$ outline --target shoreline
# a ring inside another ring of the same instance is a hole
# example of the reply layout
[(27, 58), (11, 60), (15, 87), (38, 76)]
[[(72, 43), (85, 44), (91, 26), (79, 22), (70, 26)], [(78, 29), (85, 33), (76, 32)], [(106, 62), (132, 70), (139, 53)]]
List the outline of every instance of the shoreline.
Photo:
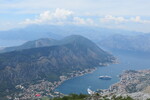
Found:
[[(87, 74), (93, 73), (94, 71), (96, 71), (98, 68), (95, 67), (94, 68), (86, 69), (82, 71), (78, 71), (79, 73), (78, 74), (75, 74), (75, 76), (68, 77), (67, 79), (59, 81), (61, 83), (57, 85), (54, 90), (64, 82), (66, 81), (77, 77), (83, 76)], [(81, 72), (83, 72), (82, 74)], [(89, 70), (87, 71), (87, 70)], [(85, 72), (84, 72), (85, 71)], [(57, 92), (57, 91), (56, 92)]]
[[(64, 82), (73, 78), (82, 76), (87, 74), (92, 73), (98, 69), (100, 67), (106, 67), (111, 64), (116, 64), (116, 59), (115, 61), (107, 63), (103, 63), (103, 65), (91, 68), (87, 68), (83, 70), (79, 70), (73, 71), (64, 75), (60, 76), (59, 75), (59, 80), (57, 81), (52, 82), (44, 80), (39, 80), (38, 83), (35, 84), (31, 84), (27, 87), (26, 88), (22, 85), (18, 85), (15, 87), (22, 90), (22, 91), (18, 93), (14, 93), (13, 96), (8, 96), (9, 98), (13, 97), (12, 98), (16, 97), (15, 98), (23, 99), (22, 100), (38, 98), (47, 97), (58, 97), (66, 95), (62, 93), (61, 93), (56, 90), (54, 90)], [(37, 98), (36, 94), (40, 94), (40, 96), (38, 97)]]
[[(58, 81), (51, 82), (43, 80), (40, 80), (38, 84), (32, 84), (28, 86), (30, 87), (26, 88), (22, 85), (18, 85), (17, 84), (16, 89), (21, 89), (22, 91), (23, 92), (15, 93), (14, 96), (8, 96), (6, 97), (10, 99), (13, 98), (18, 98), (19, 100), (34, 99), (46, 97), (58, 97), (66, 95), (57, 91), (54, 90), (64, 82), (68, 80), (73, 78), (82, 76), (87, 74), (92, 73), (97, 70), (97, 67), (92, 67), (94, 68), (88, 68), (84, 70), (80, 71), (74, 71), (70, 73), (67, 73), (67, 76), (63, 75), (65, 76), (60, 76), (60, 80)], [(37, 98), (36, 94), (40, 94), (39, 98), (38, 96)]]
[(102, 90), (102, 92), (100, 94), (104, 96), (106, 95), (111, 97), (111, 96), (115, 95), (118, 96), (122, 96), (124, 97), (129, 96), (136, 100), (148, 100), (146, 99), (150, 98), (150, 82), (149, 78), (150, 74), (150, 69), (145, 69), (147, 70), (143, 69), (145, 70), (128, 70), (124, 71), (121, 75), (120, 73), (120, 80), (116, 83), (111, 85), (109, 89)]
[[(108, 63), (100, 64), (100, 66), (91, 68), (88, 68), (84, 70), (83, 71), (87, 70), (88, 69), (89, 70), (91, 70), (85, 73), (80, 74), (76, 76), (70, 77), (65, 80), (63, 80), (60, 84), (56, 86), (54, 90), (64, 82), (73, 78), (82, 76), (87, 74), (92, 73), (98, 69), (100, 67), (107, 67), (111, 64), (118, 64), (119, 62), (118, 59), (114, 60), (112, 63)], [(56, 92), (58, 92), (57, 90)], [(79, 70), (79, 72), (80, 72), (80, 71)], [(113, 85), (113, 84), (112, 83), (112, 85)]]

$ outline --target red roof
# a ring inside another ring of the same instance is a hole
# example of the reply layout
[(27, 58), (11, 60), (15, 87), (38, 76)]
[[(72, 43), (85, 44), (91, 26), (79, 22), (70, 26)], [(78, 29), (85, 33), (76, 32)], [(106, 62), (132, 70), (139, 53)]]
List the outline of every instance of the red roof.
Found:
[(42, 95), (40, 94), (36, 94), (37, 95), (34, 95), (38, 97)]

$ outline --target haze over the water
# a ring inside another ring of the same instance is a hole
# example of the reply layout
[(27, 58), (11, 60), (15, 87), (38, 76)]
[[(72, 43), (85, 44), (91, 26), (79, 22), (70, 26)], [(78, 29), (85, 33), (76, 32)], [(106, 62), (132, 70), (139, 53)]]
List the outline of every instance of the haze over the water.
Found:
[(69, 25), (90, 26), (94, 26), (110, 28), (115, 28), (129, 30), (145, 32), (150, 32), (150, 27), (149, 29), (150, 21), (150, 15), (149, 11), (150, 7), (150, 1), (148, 0), (95, 0), (43, 0), (0, 0), (0, 30), (6, 30), (14, 28), (22, 27), (27, 26), (33, 24), (44, 25), (42, 24), (59, 25)]

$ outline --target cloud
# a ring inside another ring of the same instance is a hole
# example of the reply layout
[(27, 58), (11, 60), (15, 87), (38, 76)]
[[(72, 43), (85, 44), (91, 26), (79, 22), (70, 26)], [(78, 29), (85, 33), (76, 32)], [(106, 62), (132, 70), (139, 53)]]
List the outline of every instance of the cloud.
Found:
[[(85, 15), (85, 13), (83, 14), (79, 14), (78, 11), (74, 10), (63, 9), (57, 8), (58, 9), (49, 10), (39, 11), (43, 13), (34, 14), (31, 16), (24, 16), (23, 14), (23, 18), (18, 21), (19, 22), (15, 21), (14, 23), (5, 25), (0, 24), (1, 28), (2, 26), (1, 30), (4, 29), (12, 28), (17, 27), (23, 27), (32, 24), (41, 24), (58, 25), (76, 25), (93, 26), (101, 27), (112, 28), (116, 28), (132, 30), (145, 31), (143, 32), (150, 30), (149, 28), (147, 28), (150, 24), (150, 20), (148, 17), (144, 16), (123, 16), (105, 15), (107, 16), (99, 15), (90, 15), (90, 11), (89, 14)], [(3, 19), (3, 21), (0, 22), (5, 24), (5, 23), (7, 19), (4, 20), (5, 17), (1, 16), (1, 19)], [(19, 17), (18, 18), (13, 16), (11, 17), (9, 15), (9, 19), (12, 18), (12, 22), (14, 19), (14, 18), (18, 19)]]
[(84, 19), (83, 18), (75, 17), (74, 18), (75, 24), (85, 24), (86, 23)]
[(93, 19), (88, 18), (86, 19), (78, 17), (74, 17), (73, 21), (74, 19), (74, 24), (79, 25), (96, 25), (93, 20)]
[(67, 21), (65, 20), (67, 20), (73, 16), (73, 12), (69, 10), (66, 10), (57, 8), (55, 11), (56, 12), (45, 11), (38, 16), (37, 18), (33, 19), (27, 19), (23, 22), (21, 23), (24, 24), (57, 24), (62, 23)]
[(103, 18), (100, 18), (100, 22), (108, 23), (113, 22), (118, 24), (119, 23), (144, 23), (142, 24), (146, 23), (150, 23), (150, 20), (142, 20), (140, 16), (130, 17), (131, 18), (118, 17), (110, 15), (106, 15), (108, 16), (104, 16)]
[(68, 24), (83, 25), (94, 25), (94, 21), (92, 19), (88, 18), (83, 18), (76, 16), (74, 12), (72, 11), (58, 8), (53, 12), (47, 11), (42, 12), (44, 13), (39, 14), (39, 16), (37, 18), (33, 19), (27, 19), (24, 21), (20, 23), (26, 25), (33, 24), (46, 24), (61, 25)]
[(56, 9), (55, 13), (53, 13), (54, 18), (63, 19), (67, 19), (67, 17), (73, 15), (73, 12), (68, 10), (61, 9), (57, 8), (59, 9)]
[(115, 17), (111, 15), (106, 15), (105, 17), (100, 19), (101, 22), (109, 22), (113, 21), (118, 23), (119, 22), (126, 22), (127, 20), (123, 17)]
[(130, 21), (138, 23), (142, 23), (145, 24), (150, 23), (150, 20), (142, 20), (140, 16), (136, 16), (134, 19), (134, 17), (130, 18)]

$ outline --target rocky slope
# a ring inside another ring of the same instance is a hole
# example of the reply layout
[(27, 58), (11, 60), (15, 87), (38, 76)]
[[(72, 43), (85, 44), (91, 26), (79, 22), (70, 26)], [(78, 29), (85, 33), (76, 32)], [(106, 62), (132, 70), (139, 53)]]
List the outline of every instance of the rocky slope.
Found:
[(112, 85), (109, 91), (117, 95), (126, 96), (127, 96), (127, 95), (132, 97), (136, 100), (148, 100), (146, 99), (150, 98), (150, 89), (149, 91), (150, 87), (150, 70), (142, 70), (138, 71), (132, 70), (128, 70), (130, 71), (125, 71), (120, 77), (120, 82), (116, 83), (117, 84)]

